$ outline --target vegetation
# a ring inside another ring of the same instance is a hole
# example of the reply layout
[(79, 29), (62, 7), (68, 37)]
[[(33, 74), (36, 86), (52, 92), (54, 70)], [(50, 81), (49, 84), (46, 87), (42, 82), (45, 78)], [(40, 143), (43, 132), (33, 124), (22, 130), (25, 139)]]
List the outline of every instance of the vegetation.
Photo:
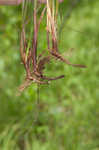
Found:
[[(47, 66), (46, 71), (48, 76), (53, 76), (53, 74), (56, 76), (62, 73), (66, 75), (64, 79), (54, 81), (48, 85), (40, 85), (39, 90), (37, 92), (37, 85), (33, 84), (29, 87), (19, 96), (17, 96), (19, 87), (23, 81), (25, 74), (24, 68), (21, 62), (19, 50), (19, 37), (22, 17), (21, 16), (21, 7), (14, 7), (0, 6), (0, 42), (1, 40), (0, 47), (0, 97), (0, 149), (5, 150), (40, 150), (38, 149), (45, 150), (55, 150), (59, 149), (68, 150), (99, 150), (99, 123), (98, 119), (99, 113), (99, 104), (98, 100), (99, 98), (98, 85), (99, 87), (98, 78), (99, 73), (98, 64), (98, 40), (99, 34), (98, 30), (99, 2), (95, 0), (96, 1), (82, 0), (73, 11), (71, 16), (66, 22), (61, 32), (59, 42), (59, 48), (60, 52), (74, 64), (78, 63), (80, 64), (84, 64), (88, 67), (85, 69), (81, 69), (66, 65), (63, 63), (53, 61)], [(40, 24), (39, 38), (39, 42), (38, 49), (45, 49), (46, 34), (44, 31), (42, 36), (42, 32), (45, 28), (45, 23)], [(60, 14), (62, 14), (61, 18), (67, 13), (69, 6), (69, 0), (66, 0), (60, 7)], [(38, 97), (38, 93), (39, 91), (39, 106), (37, 102)], [(60, 19), (58, 23), (61, 23)]]

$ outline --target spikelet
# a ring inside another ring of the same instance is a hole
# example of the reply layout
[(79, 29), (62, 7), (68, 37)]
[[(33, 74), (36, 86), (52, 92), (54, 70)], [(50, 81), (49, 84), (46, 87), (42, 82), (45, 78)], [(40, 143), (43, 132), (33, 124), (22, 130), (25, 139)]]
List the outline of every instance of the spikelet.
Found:
[(43, 74), (43, 70), (45, 69), (45, 65), (49, 63), (50, 61), (51, 56), (50, 58), (50, 56), (46, 56), (42, 58), (38, 63), (37, 67), (37, 71), (39, 74)]

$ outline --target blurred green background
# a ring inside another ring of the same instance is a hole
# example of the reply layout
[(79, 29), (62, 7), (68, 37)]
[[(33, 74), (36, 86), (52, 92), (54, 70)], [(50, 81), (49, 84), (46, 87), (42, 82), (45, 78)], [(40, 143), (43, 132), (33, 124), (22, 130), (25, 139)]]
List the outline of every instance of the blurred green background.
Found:
[[(72, 15), (66, 23), (61, 33), (59, 46), (60, 48), (60, 52), (64, 54), (64, 57), (66, 57), (73, 63), (79, 63), (84, 64), (88, 67), (85, 69), (74, 68), (59, 62), (52, 62), (53, 66), (52, 65), (48, 66), (48, 75), (56, 75), (65, 74), (66, 76), (63, 80), (54, 81), (49, 85), (44, 85), (40, 86), (40, 101), (39, 108), (36, 102), (37, 98), (37, 84), (32, 85), (27, 89), (19, 96), (17, 96), (18, 88), (22, 83), (24, 79), (24, 69), (20, 59), (19, 48), (19, 40), (18, 38), (20, 33), (21, 19), (21, 6), (17, 7), (13, 6), (0, 6), (0, 150), (99, 150), (99, 82), (99, 0), (82, 0), (73, 11)], [(42, 24), (39, 36), (39, 49), (45, 49), (45, 35), (43, 32), (45, 26)], [(69, 6), (69, 0), (66, 0), (60, 7), (60, 11), (63, 17), (67, 13)], [(75, 48), (71, 51), (69, 49), (71, 48)]]

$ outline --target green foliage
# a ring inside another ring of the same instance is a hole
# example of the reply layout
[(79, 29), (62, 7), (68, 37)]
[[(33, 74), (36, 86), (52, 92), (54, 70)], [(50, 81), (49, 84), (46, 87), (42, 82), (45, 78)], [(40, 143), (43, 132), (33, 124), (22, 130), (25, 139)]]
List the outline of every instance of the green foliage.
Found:
[[(20, 32), (19, 28), (21, 24), (21, 8), (0, 6), (0, 74), (0, 149), (5, 150), (47, 150), (61, 150), (59, 149), (68, 150), (99, 150), (99, 123), (98, 119), (99, 113), (98, 107), (99, 109), (99, 94), (98, 90), (99, 84), (98, 80), (99, 72), (98, 65), (99, 67), (98, 56), (99, 54), (98, 49), (98, 45), (99, 29), (98, 25), (99, 21), (99, 1), (95, 1), (83, 0), (73, 12), (70, 18), (66, 23), (62, 31), (59, 41), (59, 48), (60, 52), (64, 54), (64, 57), (67, 57), (73, 63), (79, 63), (84, 64), (88, 67), (85, 69), (74, 68), (67, 65), (61, 64), (57, 61), (52, 67), (53, 62), (48, 66), (47, 73), (49, 76), (53, 74), (57, 75), (61, 74), (65, 74), (66, 76), (64, 79), (52, 82), (50, 85), (44, 85), (40, 86), (40, 98), (39, 107), (37, 104), (37, 85), (33, 84), (27, 89), (19, 96), (16, 96), (18, 92), (18, 88), (24, 80), (24, 69), (22, 64), (21, 64), (19, 52), (19, 42), (18, 35)], [(46, 48), (45, 41), (45, 33), (42, 33), (45, 28), (43, 23), (41, 26), (39, 41), (39, 49), (41, 50)], [(60, 12), (66, 13), (65, 5), (69, 3), (65, 0), (65, 4), (61, 4)], [(74, 48), (73, 51), (69, 50), (70, 48)]]

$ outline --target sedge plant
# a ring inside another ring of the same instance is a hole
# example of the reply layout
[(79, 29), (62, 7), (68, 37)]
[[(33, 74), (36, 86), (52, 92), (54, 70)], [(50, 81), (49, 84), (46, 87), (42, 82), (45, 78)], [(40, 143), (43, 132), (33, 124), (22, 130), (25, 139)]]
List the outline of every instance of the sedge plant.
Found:
[[(77, 67), (85, 68), (85, 65), (77, 64), (73, 64), (70, 62), (60, 54), (58, 46), (58, 33), (57, 35), (58, 29), (58, 22), (57, 24), (59, 9), (59, 7), (60, 3), (64, 0), (34, 0), (30, 3), (32, 3), (32, 12), (30, 18), (28, 17), (27, 19), (26, 15), (27, 11), (29, 11), (27, 6), (28, 4), (28, 0), (27, 1), (25, 0), (23, 3), (23, 18), (21, 35), (20, 42), (20, 51), (22, 63), (24, 64), (24, 67), (26, 71), (26, 75), (25, 82), (20, 86), (19, 90), (22, 91), (32, 83), (43, 84), (48, 84), (53, 80), (61, 79), (64, 78), (64, 75), (62, 75), (55, 77), (49, 77), (44, 75), (45, 64), (46, 65), (47, 63), (48, 65), (52, 58), (53, 59), (56, 61), (59, 60), (59, 61), (72, 66)], [(46, 51), (48, 52), (46, 57), (43, 53), (42, 54), (38, 56), (38, 35), (41, 22), (43, 22), (43, 18), (45, 14), (46, 16), (46, 41), (47, 47)], [(26, 26), (28, 26), (29, 21), (33, 22), (32, 23), (31, 28), (31, 36), (30, 33), (28, 38), (27, 39)], [(44, 4), (43, 9), (39, 18), (39, 7), (42, 7), (42, 3)]]

